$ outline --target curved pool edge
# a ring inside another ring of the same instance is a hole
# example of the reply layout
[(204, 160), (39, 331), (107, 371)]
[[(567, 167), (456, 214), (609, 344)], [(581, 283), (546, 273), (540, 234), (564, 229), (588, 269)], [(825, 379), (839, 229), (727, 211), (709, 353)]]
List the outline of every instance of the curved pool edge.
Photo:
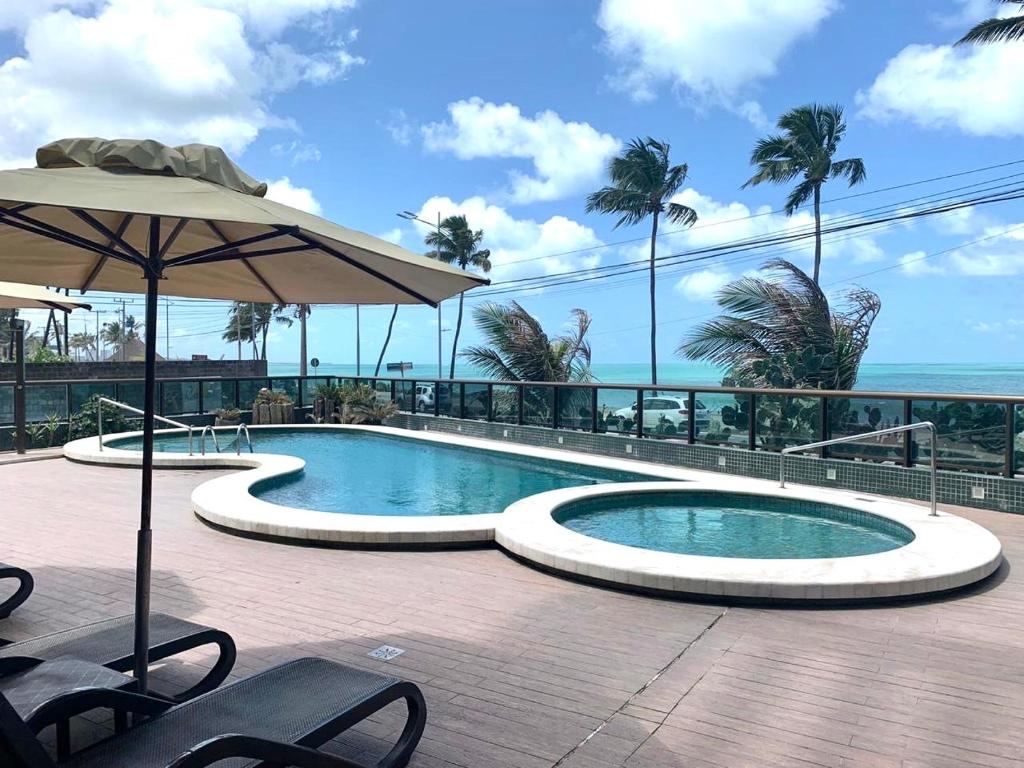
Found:
[(1003, 561), (1000, 541), (982, 526), (944, 511), (932, 518), (924, 506), (856, 493), (800, 487), (781, 488), (768, 481), (730, 477), (727, 482), (701, 480), (686, 484), (685, 491), (700, 490), (807, 500), (850, 508), (897, 522), (914, 532), (914, 540), (904, 546), (881, 553), (838, 558), (806, 559), (752, 559), (698, 556), (655, 551), (612, 543), (574, 532), (555, 521), (552, 514), (559, 508), (574, 501), (596, 497), (681, 490), (677, 483), (651, 482), (600, 485), (551, 491), (520, 500), (507, 508), (495, 531), (495, 543), (515, 557), (549, 571), (613, 587), (682, 597), (750, 601), (840, 603), (910, 598), (954, 590), (982, 580), (993, 573)]
[[(316, 511), (273, 504), (253, 496), (250, 489), (259, 482), (300, 472), (306, 464), (301, 458), (286, 455), (261, 453), (188, 455), (156, 452), (153, 467), (164, 469), (183, 468), (214, 468), (247, 470), (215, 478), (196, 486), (191, 496), (192, 509), (198, 518), (225, 532), (275, 541), (331, 547), (402, 548), (489, 546), (494, 544), (495, 526), (503, 511), (458, 515), (389, 516)], [(320, 424), (289, 424), (251, 427), (253, 437), (263, 430), (335, 430), (364, 431), (508, 454), (645, 474), (666, 481), (692, 480), (698, 474), (661, 465), (637, 466), (638, 462), (554, 449), (545, 449), (429, 431), (420, 432), (384, 426)], [(141, 436), (139, 431), (104, 436), (102, 452), (96, 437), (80, 439), (64, 445), (64, 457), (78, 462), (116, 466), (141, 466), (141, 452), (110, 447), (109, 443)], [(172, 434), (182, 430), (161, 430), (157, 432)]]

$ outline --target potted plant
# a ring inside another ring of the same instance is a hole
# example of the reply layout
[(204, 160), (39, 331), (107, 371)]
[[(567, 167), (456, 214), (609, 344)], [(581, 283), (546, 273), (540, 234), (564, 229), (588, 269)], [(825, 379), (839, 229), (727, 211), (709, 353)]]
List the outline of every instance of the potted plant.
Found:
[(215, 410), (215, 427), (226, 426), (238, 426), (241, 422), (241, 413), (239, 409), (235, 408), (223, 408)]
[(343, 402), (340, 387), (328, 384), (319, 384), (314, 389), (313, 420), (318, 423), (340, 422)]
[(360, 424), (379, 425), (389, 418), (393, 417), (398, 411), (397, 405), (393, 402), (379, 402), (375, 401), (368, 403), (360, 403), (353, 406), (351, 414), (351, 423), (356, 424)]
[(294, 422), (294, 402), (286, 393), (263, 388), (259, 392), (254, 402), (252, 424), (286, 424)]

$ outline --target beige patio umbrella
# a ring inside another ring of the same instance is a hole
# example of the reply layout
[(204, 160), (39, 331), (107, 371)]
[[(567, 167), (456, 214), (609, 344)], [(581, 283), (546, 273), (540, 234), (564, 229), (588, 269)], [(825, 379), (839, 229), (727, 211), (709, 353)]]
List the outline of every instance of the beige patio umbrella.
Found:
[(0, 279), (86, 290), (146, 293), (142, 492), (136, 579), (135, 675), (143, 692), (147, 686), (154, 392), (158, 294), (280, 303), (435, 304), (487, 281), (376, 238), (263, 198), (267, 187), (241, 171), (220, 148), (203, 145), (168, 147), (156, 141), (65, 139), (39, 148), (36, 168), (0, 171)]
[(34, 285), (0, 281), (0, 309), (53, 309), (67, 313), (79, 308), (89, 310), (92, 306), (84, 301), (72, 299), (68, 296)]

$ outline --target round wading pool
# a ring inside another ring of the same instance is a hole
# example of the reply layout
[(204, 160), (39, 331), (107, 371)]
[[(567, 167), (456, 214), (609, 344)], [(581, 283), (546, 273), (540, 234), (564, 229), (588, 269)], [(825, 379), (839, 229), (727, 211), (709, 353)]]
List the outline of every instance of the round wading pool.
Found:
[(628, 589), (685, 596), (778, 601), (857, 601), (898, 598), (952, 590), (988, 577), (1002, 562), (1001, 544), (989, 531), (968, 520), (942, 512), (932, 517), (924, 506), (841, 491), (794, 487), (782, 489), (767, 481), (725, 476), (685, 483), (645, 482), (556, 490), (523, 499), (507, 508), (495, 527), (495, 541), (511, 554), (551, 571)]
[(709, 490), (682, 490), (592, 497), (564, 505), (553, 513), (554, 520), (572, 531), (608, 542), (671, 553), (733, 558), (784, 559), (836, 558), (873, 554), (898, 548), (911, 542), (915, 536), (906, 526), (879, 516), (821, 502)]

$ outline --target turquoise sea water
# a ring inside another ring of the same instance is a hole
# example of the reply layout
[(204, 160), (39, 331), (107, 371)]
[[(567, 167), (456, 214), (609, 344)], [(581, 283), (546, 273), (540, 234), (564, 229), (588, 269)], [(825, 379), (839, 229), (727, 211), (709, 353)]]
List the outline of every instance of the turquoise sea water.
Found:
[[(877, 391), (996, 394), (1024, 395), (1024, 363), (984, 364), (863, 364), (856, 389)], [(720, 383), (723, 373), (714, 367), (703, 363), (673, 361), (659, 364), (660, 383), (688, 386), (714, 386)], [(595, 364), (593, 370), (598, 380), (607, 383), (647, 383), (650, 379), (648, 364)], [(324, 375), (356, 375), (356, 366), (324, 363), (317, 372)], [(437, 376), (437, 367), (435, 363), (417, 363), (407, 376), (411, 378), (428, 378)], [(270, 374), (281, 376), (297, 374), (297, 365), (289, 363), (270, 363)], [(466, 366), (457, 366), (457, 377), (477, 378), (480, 373)], [(372, 366), (364, 365), (361, 372), (364, 377), (373, 374)]]
[[(453, 515), (502, 512), (508, 505), (523, 497), (550, 490), (608, 482), (623, 482), (657, 479), (647, 475), (594, 468), (570, 463), (531, 459), (490, 451), (464, 448), (366, 432), (323, 430), (318, 431), (252, 430), (254, 451), (298, 456), (306, 461), (305, 471), (298, 476), (269, 480), (253, 488), (253, 493), (262, 500), (286, 506), (330, 512), (376, 515)], [(157, 437), (155, 444), (158, 451), (185, 452), (185, 437)], [(114, 441), (117, 447), (141, 451), (141, 440)], [(225, 440), (221, 450), (235, 450)]]
[(563, 507), (555, 513), (555, 519), (569, 529), (591, 537), (624, 545), (680, 554), (768, 559), (795, 558), (831, 558), (871, 554), (897, 548), (910, 542), (914, 537), (909, 530), (881, 518), (865, 515), (852, 516), (847, 510), (825, 504), (727, 493), (684, 490), (680, 492), (639, 494), (630, 497), (616, 496), (584, 500)]

